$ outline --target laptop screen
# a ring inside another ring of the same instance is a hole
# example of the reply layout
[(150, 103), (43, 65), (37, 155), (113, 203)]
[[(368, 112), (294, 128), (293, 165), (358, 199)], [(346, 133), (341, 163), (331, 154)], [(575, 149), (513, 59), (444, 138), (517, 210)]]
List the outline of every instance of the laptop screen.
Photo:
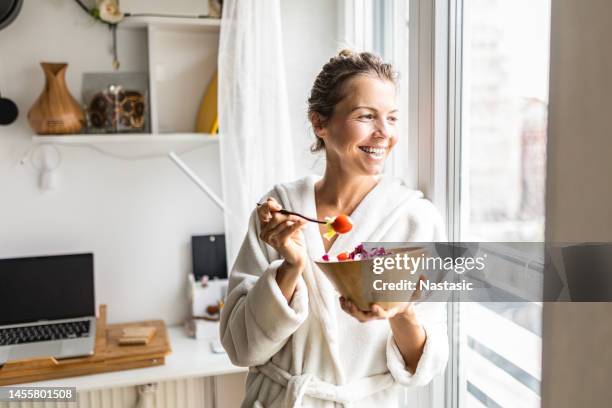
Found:
[(80, 317), (95, 316), (93, 260), (93, 253), (82, 254), (4, 259), (0, 259), (0, 325), (16, 324), (44, 320), (53, 320)]

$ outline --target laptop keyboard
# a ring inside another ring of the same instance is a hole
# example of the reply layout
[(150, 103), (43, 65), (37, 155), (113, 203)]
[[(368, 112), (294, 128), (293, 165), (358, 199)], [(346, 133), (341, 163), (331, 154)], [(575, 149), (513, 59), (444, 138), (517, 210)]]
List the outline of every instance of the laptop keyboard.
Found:
[(12, 345), (53, 340), (58, 340), (82, 337), (89, 337), (90, 320), (80, 321), (33, 326), (19, 327), (0, 329), (0, 346)]

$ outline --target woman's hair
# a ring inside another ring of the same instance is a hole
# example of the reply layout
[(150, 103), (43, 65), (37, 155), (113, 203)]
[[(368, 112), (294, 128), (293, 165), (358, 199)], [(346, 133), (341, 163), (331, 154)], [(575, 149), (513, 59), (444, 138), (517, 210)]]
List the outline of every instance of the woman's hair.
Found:
[[(314, 112), (318, 113), (326, 122), (333, 115), (335, 106), (346, 96), (346, 85), (350, 79), (358, 75), (370, 75), (396, 84), (397, 73), (391, 64), (385, 62), (377, 55), (367, 52), (356, 53), (348, 49), (343, 49), (326, 63), (316, 78), (308, 100), (308, 117)], [(324, 149), (324, 141), (315, 134), (316, 141), (311, 147), (312, 153)]]

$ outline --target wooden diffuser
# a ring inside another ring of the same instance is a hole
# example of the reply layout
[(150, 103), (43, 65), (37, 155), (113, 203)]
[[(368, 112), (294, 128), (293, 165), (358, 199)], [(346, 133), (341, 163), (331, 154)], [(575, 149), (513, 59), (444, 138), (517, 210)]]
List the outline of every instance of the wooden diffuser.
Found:
[(64, 63), (43, 63), (41, 65), (46, 79), (44, 90), (31, 108), (28, 113), (28, 121), (33, 130), (38, 134), (64, 134), (79, 133), (83, 126), (85, 118), (82, 110), (79, 104), (70, 93), (66, 85), (65, 74), (68, 64)]

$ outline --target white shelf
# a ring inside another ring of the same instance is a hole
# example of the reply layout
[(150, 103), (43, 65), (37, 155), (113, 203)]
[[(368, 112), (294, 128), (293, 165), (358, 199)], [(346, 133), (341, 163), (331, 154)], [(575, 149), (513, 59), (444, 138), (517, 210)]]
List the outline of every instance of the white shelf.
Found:
[(210, 341), (214, 338), (197, 340), (187, 337), (182, 327), (171, 327), (169, 330), (172, 352), (166, 359), (165, 365), (147, 368), (135, 369), (92, 375), (73, 377), (55, 380), (43, 381), (18, 385), (23, 386), (77, 387), (77, 391), (86, 391), (100, 389), (131, 386), (148, 383), (166, 381), (192, 377), (204, 377), (246, 372), (247, 368), (234, 366), (226, 354), (216, 354), (211, 351)]
[(220, 31), (221, 20), (214, 18), (191, 18), (187, 17), (183, 18), (179, 17), (153, 17), (138, 16), (134, 17), (127, 17), (119, 24), (119, 28), (136, 28), (138, 29), (150, 26), (175, 30), (180, 30), (204, 32), (208, 32), (215, 33)]
[(32, 136), (32, 142), (36, 145), (48, 145), (81, 148), (88, 148), (116, 158), (129, 160), (134, 159), (159, 158), (167, 156), (170, 152), (174, 152), (178, 155), (202, 148), (218, 148), (219, 140), (219, 135), (214, 135), (199, 133), (177, 133), (175, 134), (86, 134), (41, 136)]

